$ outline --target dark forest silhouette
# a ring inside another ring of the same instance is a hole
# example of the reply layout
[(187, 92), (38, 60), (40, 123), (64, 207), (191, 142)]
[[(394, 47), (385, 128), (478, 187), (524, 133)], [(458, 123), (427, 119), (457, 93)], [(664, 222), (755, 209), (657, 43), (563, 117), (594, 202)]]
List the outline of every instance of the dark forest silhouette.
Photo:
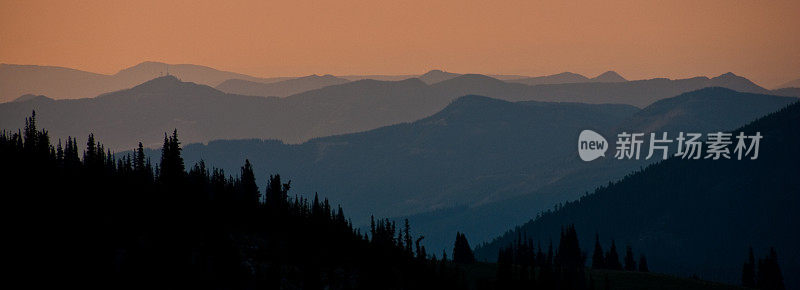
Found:
[[(6, 184), (6, 203), (27, 220), (11, 228), (8, 240), (15, 251), (10, 260), (23, 279), (28, 277), (32, 288), (49, 285), (78, 285), (95, 288), (307, 289), (398, 289), (459, 288), (457, 273), (436, 260), (429, 260), (419, 238), (412, 238), (408, 222), (402, 230), (387, 219), (376, 221), (368, 234), (354, 228), (341, 207), (334, 207), (325, 199), (290, 196), (291, 182), (284, 182), (278, 174), (270, 176), (264, 190), (260, 190), (253, 173), (253, 165), (247, 160), (236, 177), (201, 161), (186, 171), (177, 130), (164, 137), (161, 160), (155, 165), (145, 154), (141, 144), (130, 154), (118, 157), (90, 135), (82, 155), (74, 137), (52, 144), (47, 131), (37, 129), (35, 112), (27, 119), (24, 131), (0, 133), (0, 174), (12, 182)], [(36, 279), (45, 274), (48, 279)]]

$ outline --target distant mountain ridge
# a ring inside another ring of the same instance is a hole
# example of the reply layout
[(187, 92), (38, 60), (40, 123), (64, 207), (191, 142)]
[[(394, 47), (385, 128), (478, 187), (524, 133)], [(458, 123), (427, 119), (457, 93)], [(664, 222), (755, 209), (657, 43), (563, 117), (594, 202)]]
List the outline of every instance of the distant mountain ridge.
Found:
[(122, 70), (112, 75), (101, 74), (60, 67), (10, 64), (0, 64), (0, 102), (7, 102), (25, 94), (45, 95), (54, 99), (71, 99), (93, 97), (100, 94), (128, 88), (168, 73), (184, 80), (214, 86), (228, 79), (242, 79), (251, 81), (266, 82), (278, 81), (283, 78), (266, 79), (254, 77), (242, 74), (217, 70), (209, 67), (187, 64), (169, 64), (147, 61)]
[[(369, 79), (399, 81), (411, 78), (418, 78), (433, 88), (441, 97), (450, 99), (469, 94), (475, 94), (515, 101), (581, 102), (586, 103), (622, 103), (643, 107), (657, 100), (706, 87), (721, 86), (744, 92), (765, 93), (771, 92), (746, 79), (729, 73), (713, 78), (701, 77), (674, 80), (658, 79), (627, 81), (615, 72), (609, 71), (591, 79), (571, 73), (527, 79), (514, 75), (491, 75), (459, 74), (438, 70), (432, 70), (422, 75), (383, 76), (379, 75), (325, 76), (258, 78), (196, 65), (172, 65), (156, 62), (144, 62), (133, 67), (125, 69), (114, 75), (97, 74), (64, 68), (0, 64), (0, 102), (13, 100), (24, 94), (44, 95), (54, 99), (84, 98), (132, 87), (160, 75), (172, 74), (183, 80), (217, 87), (225, 92), (249, 95), (284, 97), (351, 81)], [(794, 95), (794, 91), (781, 90), (781, 95)], [(457, 83), (463, 87), (454, 87)]]
[(25, 125), (19, 122), (32, 110), (40, 112), (42, 123), (63, 138), (68, 135), (81, 138), (92, 132), (105, 137), (103, 141), (109, 149), (126, 149), (140, 141), (150, 145), (158, 145), (164, 130), (179, 129), (185, 142), (204, 142), (216, 139), (275, 138), (294, 143), (317, 137), (362, 131), (392, 124), (411, 121), (431, 115), (448, 104), (451, 99), (433, 94), (426, 84), (417, 79), (393, 82), (367, 80), (329, 86), (322, 90), (314, 90), (284, 98), (272, 98), (227, 94), (208, 86), (181, 81), (173, 75), (154, 79), (129, 89), (103, 94), (95, 98), (47, 101), (36, 99), (0, 104), (0, 124), (4, 130)]
[[(190, 144), (184, 147), (184, 158), (190, 163), (202, 158), (229, 170), (243, 156), (264, 165), (256, 169), (261, 175), (274, 171), (310, 186), (296, 188), (298, 192), (310, 193), (314, 185), (326, 184), (326, 196), (333, 201), (347, 204), (355, 221), (363, 223), (370, 213), (379, 216), (394, 216), (446, 207), (455, 204), (477, 204), (505, 199), (525, 190), (514, 190), (518, 187), (528, 188), (546, 183), (545, 179), (519, 180), (517, 176), (523, 173), (535, 176), (553, 175), (545, 165), (554, 162), (553, 157), (563, 156), (572, 150), (561, 145), (572, 140), (583, 128), (608, 129), (637, 111), (635, 107), (624, 105), (595, 105), (568, 103), (541, 103), (537, 102), (515, 103), (475, 95), (458, 98), (438, 113), (414, 122), (389, 126), (358, 133), (318, 138), (296, 145), (288, 145), (275, 141), (247, 140), (214, 141), (207, 144)], [(509, 181), (507, 188), (501, 189), (496, 185)], [(357, 187), (352, 188), (352, 180), (359, 180)]]
[(614, 71), (608, 71), (593, 78), (589, 78), (582, 75), (570, 72), (565, 72), (557, 74), (545, 76), (524, 78), (511, 80), (507, 80), (510, 82), (524, 84), (534, 86), (534, 85), (555, 84), (580, 83), (589, 82), (625, 82), (627, 80)]
[[(17, 102), (0, 104), (0, 120), (3, 128), (15, 128), (31, 110), (56, 110), (49, 118), (61, 119), (50, 127), (54, 129), (69, 127), (68, 123), (87, 121), (82, 131), (56, 130), (74, 136), (88, 135), (87, 130), (103, 130), (109, 148), (127, 148), (140, 140), (148, 144), (157, 144), (161, 138), (156, 133), (167, 128), (180, 128), (186, 133), (188, 142), (203, 142), (216, 139), (247, 138), (274, 138), (290, 143), (303, 142), (312, 138), (363, 131), (404, 122), (411, 122), (436, 113), (453, 100), (464, 95), (480, 95), (512, 101), (580, 102), (585, 103), (617, 103), (641, 106), (688, 91), (718, 84), (741, 88), (745, 91), (770, 92), (740, 77), (730, 74), (711, 79), (699, 78), (680, 80), (659, 79), (613, 83), (584, 83), (529, 86), (516, 83), (508, 83), (485, 75), (465, 74), (429, 85), (417, 78), (391, 82), (371, 80), (363, 80), (331, 85), (288, 96), (280, 100), (244, 98), (239, 95), (223, 93), (211, 87), (180, 81), (174, 76), (157, 79), (144, 83), (175, 95), (172, 99), (181, 102), (146, 97), (151, 107), (144, 107), (142, 102), (134, 103), (135, 99), (153, 95), (141, 87), (101, 95), (128, 96), (113, 102), (100, 97), (76, 100), (69, 102)], [(149, 115), (145, 123), (150, 127), (134, 129), (135, 134), (123, 134), (121, 129), (131, 126), (112, 119), (113, 115), (101, 113), (97, 116), (87, 116), (84, 112), (97, 110), (100, 103), (124, 115), (138, 113), (130, 117), (135, 120)], [(262, 110), (251, 119), (241, 119), (239, 112), (248, 112)], [(236, 119), (240, 125), (228, 124), (231, 129), (223, 129), (213, 122), (227, 123)], [(314, 78), (332, 79), (336, 82), (344, 81), (331, 76)], [(201, 107), (203, 99), (210, 107)], [(238, 100), (229, 104), (227, 99)], [(103, 125), (97, 121), (107, 119)], [(74, 114), (74, 120), (66, 117)], [(295, 78), (292, 82), (302, 82)]]
[(311, 75), (303, 77), (268, 83), (235, 79), (229, 79), (214, 87), (223, 92), (236, 94), (247, 95), (270, 97), (270, 96), (283, 97), (311, 90), (322, 88), (328, 86), (342, 84), (350, 81), (330, 75)]

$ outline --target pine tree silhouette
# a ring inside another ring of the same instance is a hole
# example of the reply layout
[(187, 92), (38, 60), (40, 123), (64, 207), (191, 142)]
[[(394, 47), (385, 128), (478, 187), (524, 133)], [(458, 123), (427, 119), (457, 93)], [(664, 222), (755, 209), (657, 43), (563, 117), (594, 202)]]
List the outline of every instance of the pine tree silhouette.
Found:
[(458, 232), (456, 236), (453, 252), (453, 262), (458, 263), (465, 264), (474, 263), (475, 261), (474, 255), (465, 235), (462, 233)]
[(774, 248), (770, 246), (770, 251), (765, 258), (759, 259), (757, 271), (757, 289), (776, 290), (781, 290), (785, 289), (783, 278), (778, 261), (777, 254)]
[(636, 271), (637, 267), (632, 248), (629, 244), (626, 248), (626, 254), (624, 259), (625, 263), (624, 267), (626, 271)]
[(644, 257), (646, 256), (642, 254), (640, 255), (639, 264), (639, 272), (649, 272), (649, 270), (646, 257)]
[(756, 284), (755, 278), (756, 280), (755, 267), (756, 267), (754, 255), (752, 247), (749, 247), (748, 254), (748, 258), (745, 262), (743, 266), (742, 273), (742, 286), (746, 287), (755, 288)]
[(605, 269), (604, 253), (601, 245), (599, 239), (599, 234), (596, 233), (596, 241), (592, 258), (592, 269)]
[(260, 197), (259, 189), (256, 183), (255, 177), (252, 166), (247, 158), (244, 165), (241, 169), (241, 197), (243, 205), (247, 207), (254, 207), (258, 206), (259, 201)]
[(605, 259), (607, 269), (616, 270), (622, 270), (622, 266), (619, 260), (619, 256), (616, 249), (615, 241), (613, 239), (612, 242), (608, 252), (607, 252), (604, 261)]

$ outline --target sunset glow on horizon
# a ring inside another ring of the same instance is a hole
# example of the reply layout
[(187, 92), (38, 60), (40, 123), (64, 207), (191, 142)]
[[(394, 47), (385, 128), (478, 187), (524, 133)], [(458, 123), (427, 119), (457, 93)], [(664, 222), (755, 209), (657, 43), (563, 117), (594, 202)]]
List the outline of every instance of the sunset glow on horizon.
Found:
[(295, 76), (313, 74), (419, 74), (433, 68), (462, 73), (545, 75), (569, 71), (593, 77), (607, 70), (615, 70), (628, 79), (661, 77), (678, 78), (734, 72), (769, 88), (800, 77), (800, 1), (390, 1), (235, 1), (227, 2), (193, 1), (1, 1), (0, 6), (0, 63), (61, 66), (109, 74), (144, 61), (196, 64), (258, 76)]

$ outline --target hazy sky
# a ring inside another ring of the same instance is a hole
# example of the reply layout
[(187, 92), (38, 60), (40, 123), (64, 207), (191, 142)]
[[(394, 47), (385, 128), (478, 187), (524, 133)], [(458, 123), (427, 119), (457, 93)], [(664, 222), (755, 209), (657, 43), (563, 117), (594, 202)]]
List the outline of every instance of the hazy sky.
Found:
[(497, 73), (539, 75), (570, 71), (593, 76), (607, 70), (616, 70), (629, 79), (715, 75), (731, 71), (769, 87), (800, 77), (800, 1), (538, 1), (534, 0), (508, 1), (427, 0), (423, 1), (263, 1), (16, 1), (0, 0), (0, 62), (9, 63), (65, 66), (102, 73), (111, 73), (146, 60), (198, 64), (260, 76), (323, 74), (395, 74), (418, 73), (435, 68), (458, 72)]

